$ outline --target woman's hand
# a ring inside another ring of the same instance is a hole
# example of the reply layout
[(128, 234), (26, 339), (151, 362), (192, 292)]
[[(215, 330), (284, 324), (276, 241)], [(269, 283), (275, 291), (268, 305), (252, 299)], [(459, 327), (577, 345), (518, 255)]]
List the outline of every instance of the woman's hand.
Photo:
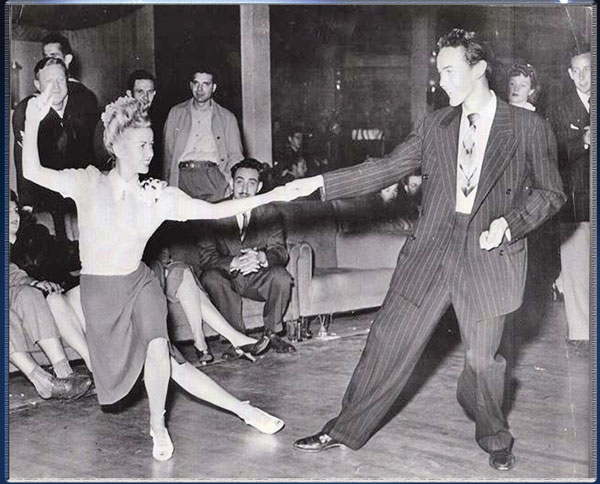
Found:
[(39, 124), (47, 115), (52, 105), (53, 97), (51, 93), (52, 86), (48, 85), (42, 93), (30, 99), (27, 104), (25, 119), (26, 124), (29, 123), (34, 123)]
[(64, 291), (62, 287), (58, 284), (54, 282), (48, 281), (34, 281), (31, 285), (36, 288), (41, 290), (49, 294), (60, 293)]

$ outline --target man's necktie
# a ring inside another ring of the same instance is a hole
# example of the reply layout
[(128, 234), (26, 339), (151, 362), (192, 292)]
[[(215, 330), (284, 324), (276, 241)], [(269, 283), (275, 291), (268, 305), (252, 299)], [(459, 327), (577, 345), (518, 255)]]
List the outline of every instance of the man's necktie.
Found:
[(472, 113), (467, 116), (469, 122), (469, 126), (463, 136), (461, 155), (459, 159), (459, 168), (462, 174), (461, 185), (460, 183), (461, 189), (465, 197), (468, 197), (471, 192), (475, 189), (477, 185), (475, 175), (477, 170), (477, 166), (475, 162), (475, 158), (477, 122), (479, 118), (479, 113)]
[(247, 213), (244, 212), (242, 215), (242, 227), (240, 230), (240, 238), (241, 242), (243, 242), (246, 236), (248, 225), (248, 217)]

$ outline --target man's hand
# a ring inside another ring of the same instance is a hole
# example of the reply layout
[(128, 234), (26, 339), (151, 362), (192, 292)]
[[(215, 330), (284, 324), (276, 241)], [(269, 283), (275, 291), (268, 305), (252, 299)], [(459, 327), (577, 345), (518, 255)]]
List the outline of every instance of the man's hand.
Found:
[(507, 221), (504, 217), (500, 217), (500, 218), (493, 220), (490, 225), (489, 229), (481, 233), (479, 241), (481, 249), (488, 250), (488, 251), (497, 248), (502, 242), (506, 234), (508, 241), (510, 241), (511, 236)]
[(591, 145), (591, 141), (590, 126), (585, 126), (584, 129), (583, 140), (584, 146), (588, 147)]
[(291, 191), (296, 194), (296, 197), (308, 196), (316, 190), (324, 186), (324, 181), (322, 175), (314, 176), (313, 177), (298, 179), (294, 181), (290, 182), (285, 185), (285, 188)]
[(266, 254), (262, 251), (258, 251), (255, 249), (245, 248), (247, 249), (241, 249), (241, 254), (233, 258), (230, 268), (230, 272), (239, 271), (245, 276), (249, 274), (258, 272), (262, 267), (266, 267), (268, 263), (267, 261)]
[(53, 87), (49, 84), (42, 93), (30, 99), (27, 104), (25, 118), (25, 123), (34, 123), (39, 124), (44, 117), (48, 114), (53, 100), (51, 92)]

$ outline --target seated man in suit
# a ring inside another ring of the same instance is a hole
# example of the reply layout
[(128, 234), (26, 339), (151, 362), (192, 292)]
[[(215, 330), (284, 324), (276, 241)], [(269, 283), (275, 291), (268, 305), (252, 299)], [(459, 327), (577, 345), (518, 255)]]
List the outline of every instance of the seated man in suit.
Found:
[[(279, 353), (291, 353), (296, 349), (277, 335), (282, 329), (282, 320), (291, 296), (292, 278), (285, 268), (289, 255), (287, 251), (280, 216), (276, 208), (271, 205), (266, 205), (242, 214), (214, 222), (213, 236), (199, 242), (200, 254), (200, 265), (204, 271), (201, 278), (202, 285), (221, 314), (239, 331), (244, 332), (245, 328), (242, 316), (242, 297), (266, 302), (263, 314), (266, 335), (270, 338), (272, 348)], [(231, 168), (233, 199), (254, 196), (262, 187), (261, 175), (263, 170), (263, 164), (255, 159), (244, 159)]]

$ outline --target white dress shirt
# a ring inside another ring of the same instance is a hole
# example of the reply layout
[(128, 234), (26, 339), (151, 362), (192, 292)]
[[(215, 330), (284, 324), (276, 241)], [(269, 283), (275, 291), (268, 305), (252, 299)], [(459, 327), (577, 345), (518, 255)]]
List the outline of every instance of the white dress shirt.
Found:
[(590, 99), (591, 95), (583, 93), (576, 89), (576, 91), (579, 97), (588, 113), (589, 113), (590, 109)]
[[(485, 151), (496, 110), (497, 102), (495, 94), (491, 91), (492, 96), (488, 103), (479, 110), (479, 118), (476, 124), (476, 139), (473, 157), (474, 172), (472, 182), (477, 186), (466, 197), (461, 189), (463, 176), (457, 162), (456, 199), (456, 211), (465, 214), (470, 214), (472, 210), (478, 189)], [(458, 150), (462, 150), (462, 143), (466, 132), (469, 128), (469, 123), (468, 116), (472, 112), (466, 112), (463, 105), (459, 134), (458, 146)]]

